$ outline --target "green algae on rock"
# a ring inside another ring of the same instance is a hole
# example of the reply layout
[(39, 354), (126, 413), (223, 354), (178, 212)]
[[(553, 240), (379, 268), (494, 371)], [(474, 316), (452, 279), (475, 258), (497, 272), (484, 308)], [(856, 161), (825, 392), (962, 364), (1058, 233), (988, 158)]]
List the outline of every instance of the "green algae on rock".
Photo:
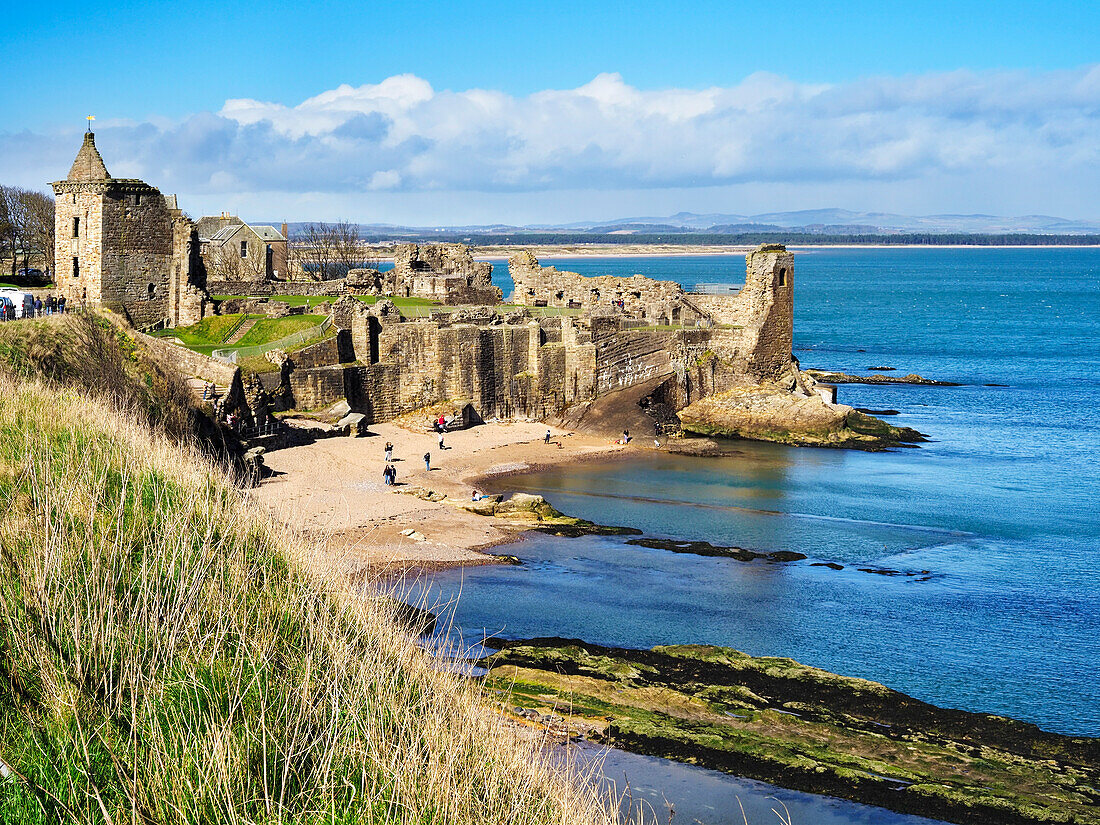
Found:
[(552, 638), (503, 643), (503, 649), (482, 661), (490, 670), (487, 681), (509, 707), (524, 700), (550, 707), (595, 740), (640, 753), (661, 756), (759, 779), (799, 790), (835, 795), (896, 810), (968, 824), (1100, 823), (1100, 740), (1049, 733), (1033, 725), (1002, 717), (936, 707), (871, 681), (837, 675), (784, 658), (754, 657), (729, 648), (699, 645), (673, 645), (644, 650), (609, 648), (572, 640)]

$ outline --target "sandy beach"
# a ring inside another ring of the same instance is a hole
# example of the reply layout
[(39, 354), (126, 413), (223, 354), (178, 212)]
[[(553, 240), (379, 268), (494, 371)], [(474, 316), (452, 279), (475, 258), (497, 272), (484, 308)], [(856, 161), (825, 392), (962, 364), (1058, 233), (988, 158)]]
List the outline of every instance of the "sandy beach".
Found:
[[(469, 501), (476, 486), (499, 477), (544, 466), (639, 449), (635, 444), (620, 446), (607, 438), (576, 433), (534, 422), (493, 422), (445, 435), (445, 450), (438, 449), (438, 436), (425, 425), (421, 433), (390, 423), (371, 425), (370, 436), (327, 438), (265, 454), (265, 463), (272, 473), (250, 495), (287, 525), (320, 538), (335, 568), (353, 574), (493, 563), (497, 559), (483, 550), (514, 540), (525, 526), (467, 512), (459, 506)], [(386, 487), (382, 478), (385, 443), (393, 442), (398, 484)], [(431, 453), (432, 470), (425, 470), (424, 453)], [(418, 496), (425, 491), (434, 492), (435, 501)], [(547, 428), (551, 430), (551, 445), (543, 443)]]

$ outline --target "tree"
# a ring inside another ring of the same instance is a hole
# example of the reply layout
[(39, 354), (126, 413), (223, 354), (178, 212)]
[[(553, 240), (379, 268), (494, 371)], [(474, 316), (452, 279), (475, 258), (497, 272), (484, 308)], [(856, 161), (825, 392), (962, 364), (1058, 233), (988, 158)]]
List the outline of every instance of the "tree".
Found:
[(288, 239), (288, 252), (292, 267), (317, 280), (325, 280), (345, 277), (350, 270), (364, 267), (366, 262), (358, 225), (343, 220), (332, 224), (322, 222), (310, 223), (291, 239)]
[(17, 187), (0, 185), (0, 254), (11, 256), (11, 274), (14, 278), (21, 259), (23, 269), (29, 267), (32, 255), (41, 260), (52, 269), (54, 265), (54, 217), (55, 203), (52, 197), (44, 193)]
[(241, 257), (238, 242), (231, 239), (219, 246), (207, 249), (203, 256), (208, 276), (215, 280), (240, 281), (261, 281), (266, 279), (266, 250), (261, 244), (249, 243), (247, 256)]

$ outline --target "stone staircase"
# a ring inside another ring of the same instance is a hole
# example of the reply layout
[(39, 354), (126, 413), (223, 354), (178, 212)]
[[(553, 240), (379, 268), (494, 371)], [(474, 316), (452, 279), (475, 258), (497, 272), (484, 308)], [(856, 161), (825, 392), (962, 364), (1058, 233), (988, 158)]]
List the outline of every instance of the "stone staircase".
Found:
[(231, 346), (237, 343), (253, 328), (260, 319), (256, 318), (248, 318), (239, 326), (236, 329), (230, 338), (224, 342), (226, 346)]
[(196, 400), (202, 402), (204, 399), (204, 392), (208, 393), (204, 401), (210, 402), (219, 398), (224, 398), (229, 389), (228, 386), (214, 384), (214, 396), (210, 397), (206, 388), (212, 383), (196, 377), (187, 378), (187, 382)]

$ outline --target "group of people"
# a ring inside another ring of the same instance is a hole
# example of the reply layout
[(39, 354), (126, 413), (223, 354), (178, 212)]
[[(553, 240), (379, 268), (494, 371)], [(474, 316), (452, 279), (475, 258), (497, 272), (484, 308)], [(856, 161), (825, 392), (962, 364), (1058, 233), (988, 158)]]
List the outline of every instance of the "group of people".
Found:
[[(390, 442), (386, 442), (384, 449), (384, 458), (383, 481), (386, 486), (392, 486), (396, 484), (397, 474), (397, 470), (393, 463), (393, 459), (394, 445)], [(425, 453), (423, 457), (426, 471), (431, 471), (431, 456), (430, 451)], [(440, 448), (443, 449), (442, 434), (440, 434)]]
[(51, 294), (44, 299), (39, 296), (35, 296), (32, 303), (26, 304), (21, 315), (13, 300), (0, 301), (0, 321), (9, 321), (21, 317), (31, 318), (66, 313), (66, 298), (62, 296), (56, 297)]

